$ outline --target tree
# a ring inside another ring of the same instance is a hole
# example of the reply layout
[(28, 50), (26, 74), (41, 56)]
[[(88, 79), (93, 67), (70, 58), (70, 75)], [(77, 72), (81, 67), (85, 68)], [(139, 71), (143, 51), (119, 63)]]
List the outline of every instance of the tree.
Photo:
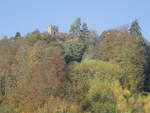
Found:
[(20, 32), (16, 32), (15, 37), (13, 38), (17, 39), (21, 38), (21, 36)]
[(31, 46), (39, 40), (41, 39), (41, 34), (39, 30), (36, 30), (26, 36), (26, 39), (29, 45), (31, 45)]
[(89, 105), (90, 107), (85, 110), (89, 112), (100, 113), (126, 113), (131, 113), (131, 109), (127, 107), (126, 99), (124, 97), (123, 92), (124, 92), (119, 83), (117, 80), (109, 82), (110, 81), (102, 81), (98, 78), (94, 78), (94, 79), (90, 81), (90, 86), (87, 96), (87, 101), (89, 101), (90, 105)]
[(89, 89), (89, 80), (91, 80), (95, 78), (96, 77), (100, 79), (98, 80), (104, 81), (106, 80), (110, 82), (114, 80), (119, 80), (120, 77), (121, 79), (121, 69), (118, 65), (114, 64), (111, 64), (107, 62), (105, 62), (98, 60), (87, 60), (89, 61), (84, 61), (80, 63), (73, 63), (73, 64), (69, 66), (69, 70), (68, 77), (69, 81), (68, 82), (69, 88), (67, 88), (69, 92), (68, 96), (75, 101), (80, 102), (84, 101), (84, 97), (85, 97)]
[(16, 64), (16, 60), (15, 56), (19, 46), (18, 45), (17, 43), (11, 40), (4, 38), (6, 39), (2, 39), (0, 42), (0, 55), (1, 53), (0, 60), (0, 81), (1, 81), (0, 85), (1, 83), (0, 88), (0, 96), (2, 92), (3, 97), (4, 95), (5, 97), (8, 93), (8, 91), (11, 85), (13, 86), (14, 85), (10, 83), (14, 83), (12, 82), (16, 80), (13, 79), (15, 79), (13, 69), (14, 64)]
[(70, 32), (76, 34), (78, 36), (80, 36), (81, 26), (81, 19), (79, 18), (77, 18), (73, 24), (72, 24), (70, 28)]
[(90, 37), (86, 40), (88, 40), (88, 45), (89, 47), (92, 46), (96, 46), (94, 45), (100, 41), (100, 40), (99, 36), (96, 30), (90, 30), (88, 34), (90, 35), (87, 37)]
[(134, 20), (131, 25), (131, 26), (130, 30), (129, 28), (130, 34), (134, 35), (138, 35), (142, 36), (141, 30), (141, 26), (140, 28), (139, 24), (137, 20)]
[[(0, 40), (0, 55), (1, 53), (0, 60), (0, 107), (0, 112), (4, 111), (9, 112), (15, 113), (14, 109), (16, 108), (16, 103), (12, 103), (12, 104), (9, 103), (12, 98), (14, 97), (10, 96), (16, 87), (17, 85), (17, 78), (19, 74), (18, 73), (18, 72), (20, 68), (16, 68), (18, 67), (18, 64), (16, 56), (18, 50), (22, 45), (22, 44), (21, 40), (18, 40), (14, 41), (10, 39), (5, 39), (7, 38)], [(9, 99), (9, 102), (8, 101)]]
[(81, 61), (82, 57), (83, 53), (84, 55), (85, 50), (85, 46), (82, 40), (81, 40), (77, 38), (66, 42), (65, 42), (63, 46), (64, 46), (65, 58), (66, 63), (68, 63), (72, 61), (79, 61), (77, 62)]
[(126, 32), (121, 32), (117, 30), (110, 30), (105, 33), (105, 38), (103, 38), (103, 40), (96, 44), (96, 46), (88, 52), (86, 53), (87, 55), (83, 58), (91, 59), (99, 59), (104, 61), (108, 61), (110, 62), (119, 64), (124, 70), (124, 77), (121, 79), (123, 87), (125, 87), (133, 91), (142, 90), (144, 87), (144, 81), (147, 79), (149, 71), (149, 58), (148, 49), (142, 37), (140, 36), (136, 36), (136, 38), (133, 38), (133, 36)]
[(22, 111), (33, 111), (34, 109), (44, 105), (45, 101), (46, 103), (48, 99), (50, 96), (57, 96), (62, 94), (58, 92), (60, 91), (59, 90), (63, 85), (64, 80), (65, 76), (65, 64), (63, 58), (59, 49), (52, 47), (50, 47), (45, 43), (41, 41), (37, 41), (33, 46), (34, 47), (29, 48), (27, 52), (27, 55), (22, 63), (23, 63), (23, 65), (21, 69), (21, 75), (18, 79), (20, 80), (17, 83), (17, 88), (10, 94), (12, 98), (9, 102), (16, 103)]
[(83, 39), (88, 37), (89, 36), (89, 32), (88, 27), (86, 23), (83, 23), (81, 30), (81, 34), (80, 37), (83, 38)]
[(103, 39), (107, 37), (107, 33), (109, 33), (107, 31), (103, 31), (100, 36), (101, 39)]
[(54, 44), (55, 45), (57, 43), (56, 38), (58, 37), (54, 36), (53, 36), (49, 34), (45, 33), (41, 33), (37, 30), (33, 32), (32, 33), (27, 35), (25, 39), (26, 41), (27, 39), (28, 44), (32, 46), (32, 45), (38, 41), (41, 41), (39, 40), (46, 42), (48, 44)]

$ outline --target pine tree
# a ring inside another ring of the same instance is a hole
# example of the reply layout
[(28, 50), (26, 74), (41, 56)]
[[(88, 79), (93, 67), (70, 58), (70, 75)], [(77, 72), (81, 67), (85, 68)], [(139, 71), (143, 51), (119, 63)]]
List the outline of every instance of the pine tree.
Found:
[(15, 37), (15, 39), (19, 39), (21, 36), (20, 32), (16, 32), (14, 39)]
[(142, 35), (141, 31), (141, 27), (139, 25), (138, 21), (136, 20), (132, 22), (131, 27), (129, 30), (131, 35), (140, 35), (141, 36)]
[(83, 23), (81, 30), (81, 35), (80, 36), (84, 38), (87, 38), (89, 36), (89, 32), (88, 27), (86, 23)]

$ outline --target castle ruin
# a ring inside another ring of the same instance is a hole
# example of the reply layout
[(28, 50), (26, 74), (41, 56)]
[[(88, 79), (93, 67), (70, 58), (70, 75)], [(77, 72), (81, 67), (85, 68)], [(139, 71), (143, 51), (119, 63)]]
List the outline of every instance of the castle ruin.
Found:
[(53, 25), (49, 25), (46, 29), (45, 31), (49, 34), (52, 35), (57, 35), (59, 31), (59, 30), (58, 26)]

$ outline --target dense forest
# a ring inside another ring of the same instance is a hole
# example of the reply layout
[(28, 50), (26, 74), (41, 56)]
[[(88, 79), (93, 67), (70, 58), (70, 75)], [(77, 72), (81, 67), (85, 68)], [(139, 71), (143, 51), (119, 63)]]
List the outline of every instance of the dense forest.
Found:
[(0, 41), (0, 113), (150, 113), (150, 44), (142, 35), (140, 26), (137, 20), (133, 21), (131, 25), (127, 26), (126, 25), (113, 29), (106, 30), (99, 35), (96, 31), (89, 30), (88, 25), (79, 18), (78, 17), (70, 27), (69, 33), (64, 33), (60, 32), (54, 35), (52, 35), (47, 32), (40, 32), (38, 29), (22, 37), (18, 31), (14, 37), (3, 37)]

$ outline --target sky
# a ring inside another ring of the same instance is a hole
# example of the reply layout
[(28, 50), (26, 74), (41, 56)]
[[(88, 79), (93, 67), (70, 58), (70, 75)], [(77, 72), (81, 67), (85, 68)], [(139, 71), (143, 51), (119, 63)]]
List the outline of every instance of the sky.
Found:
[(138, 19), (140, 26), (141, 26), (143, 35), (146, 39), (150, 41), (150, 0), (0, 0), (0, 38), (1, 38), (5, 35), (10, 36), (14, 36), (16, 32), (20, 32), (23, 36), (24, 35), (38, 29), (42, 32), (43, 32), (48, 25), (58, 25), (60, 30), (60, 32), (68, 32), (69, 30), (70, 24), (72, 24), (76, 18), (80, 17), (83, 22), (86, 22), (91, 30), (97, 30), (98, 34), (105, 30), (112, 28), (116, 28), (122, 25), (127, 24), (131, 24), (132, 20)]

